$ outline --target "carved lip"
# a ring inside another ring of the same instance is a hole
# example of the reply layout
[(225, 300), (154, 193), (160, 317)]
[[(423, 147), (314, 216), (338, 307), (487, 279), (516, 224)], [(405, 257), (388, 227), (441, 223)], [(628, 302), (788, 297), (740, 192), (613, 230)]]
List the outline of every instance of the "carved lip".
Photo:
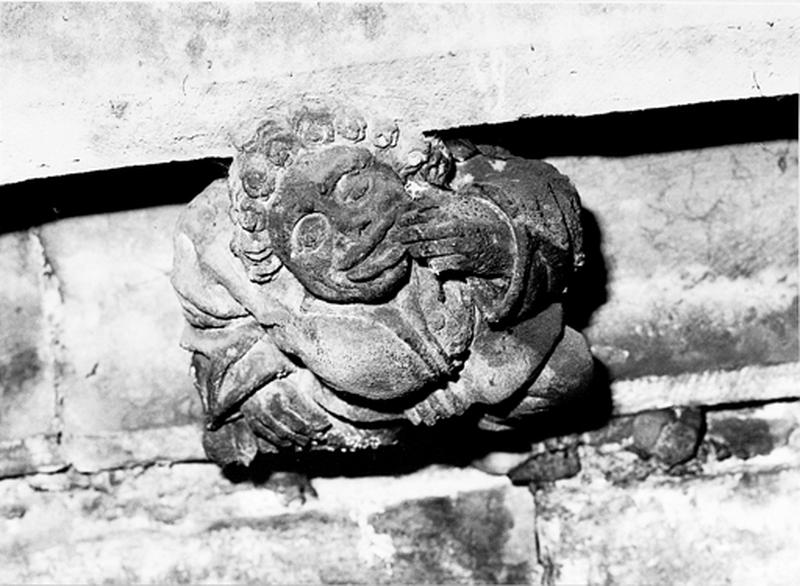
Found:
[(368, 237), (363, 242), (353, 245), (341, 259), (336, 264), (336, 269), (345, 271), (349, 270), (364, 260), (378, 249), (385, 243), (387, 234), (395, 222), (397, 214), (395, 210), (395, 212), (369, 222), (368, 229)]
[(350, 269), (346, 274), (350, 280), (358, 282), (368, 281), (377, 277), (382, 273), (395, 267), (403, 261), (406, 256), (406, 248), (395, 243), (389, 240), (385, 240), (354, 268)]

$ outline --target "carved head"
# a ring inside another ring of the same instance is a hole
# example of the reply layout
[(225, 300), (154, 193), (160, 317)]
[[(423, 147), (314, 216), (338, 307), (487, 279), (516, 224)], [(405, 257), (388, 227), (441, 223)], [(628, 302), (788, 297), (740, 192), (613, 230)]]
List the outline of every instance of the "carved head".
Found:
[(399, 213), (409, 201), (402, 180), (388, 165), (378, 162), (368, 150), (352, 146), (333, 146), (303, 153), (285, 175), (282, 184), (268, 210), (267, 225), (277, 255), (300, 281), (316, 296), (334, 302), (356, 302), (377, 299), (393, 291), (409, 269), (409, 261), (404, 246), (392, 237), (392, 229)]
[(393, 121), (367, 120), (353, 109), (309, 103), (286, 116), (273, 116), (261, 123), (254, 134), (240, 146), (230, 176), (232, 204), (231, 215), (238, 229), (231, 247), (244, 264), (252, 281), (266, 283), (284, 264), (311, 293), (331, 302), (370, 302), (395, 292), (410, 267), (404, 247), (393, 237), (395, 220), (407, 207), (419, 185), (445, 187), (453, 169), (452, 158), (440, 140), (420, 138), (401, 140), (399, 129)]

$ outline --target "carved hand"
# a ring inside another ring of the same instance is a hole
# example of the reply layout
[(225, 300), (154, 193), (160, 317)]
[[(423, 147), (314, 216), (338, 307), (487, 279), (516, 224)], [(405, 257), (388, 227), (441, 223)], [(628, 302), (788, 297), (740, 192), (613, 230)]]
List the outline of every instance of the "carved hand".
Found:
[(243, 355), (229, 365), (218, 387), (210, 391), (207, 401), (209, 408), (207, 415), (207, 428), (211, 430), (219, 429), (230, 417), (236, 417), (240, 406), (251, 396), (266, 385), (277, 378), (284, 377), (294, 370), (294, 366), (290, 362), (268, 337), (264, 336), (253, 344)]
[(331, 422), (327, 413), (307, 397), (301, 381), (293, 377), (274, 381), (260, 390), (243, 405), (242, 412), (245, 420), (255, 435), (275, 447), (276, 451), (289, 447), (305, 447), (331, 427)]
[(459, 193), (425, 197), (417, 200), (416, 205), (398, 220), (398, 238), (407, 245), (409, 254), (414, 258), (429, 265), (437, 274), (450, 272), (489, 278), (507, 275), (513, 264), (512, 251), (513, 247), (511, 229), (490, 203), (473, 196)]
[(434, 391), (419, 403), (404, 412), (407, 418), (415, 425), (423, 424), (431, 426), (440, 421), (455, 416), (463, 414), (471, 404), (463, 398), (463, 390), (458, 383), (451, 382), (445, 387)]

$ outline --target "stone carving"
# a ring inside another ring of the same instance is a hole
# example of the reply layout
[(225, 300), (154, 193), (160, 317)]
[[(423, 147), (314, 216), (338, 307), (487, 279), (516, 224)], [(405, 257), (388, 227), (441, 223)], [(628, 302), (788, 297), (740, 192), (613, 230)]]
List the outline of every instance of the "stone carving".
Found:
[(546, 163), (517, 158), (466, 143), (412, 134), (392, 121), (363, 115), (351, 107), (310, 101), (294, 108), (273, 110), (239, 143), (228, 181), (216, 181), (188, 205), (177, 227), (173, 281), (188, 323), (181, 345), (193, 353), (192, 372), (206, 412), (205, 449), (218, 464), (248, 464), (257, 453), (296, 450), (353, 450), (395, 443), (409, 430), (457, 418), (485, 430), (506, 430), (536, 423), (531, 419), (585, 388), (592, 374), (592, 360), (582, 336), (564, 325), (561, 299), (570, 278), (583, 259), (578, 195), (568, 179)]

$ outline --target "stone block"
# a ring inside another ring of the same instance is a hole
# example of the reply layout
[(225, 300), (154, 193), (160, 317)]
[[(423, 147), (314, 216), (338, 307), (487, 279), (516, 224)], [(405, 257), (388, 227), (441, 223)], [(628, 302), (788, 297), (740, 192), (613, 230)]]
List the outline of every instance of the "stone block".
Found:
[(70, 219), (46, 225), (40, 229), (45, 254), (56, 278), (62, 298), (59, 343), (63, 348), (64, 366), (57, 382), (63, 399), (63, 430), (65, 441), (80, 435), (101, 436), (105, 433), (182, 425), (195, 421), (201, 410), (189, 376), (187, 355), (178, 346), (183, 324), (179, 306), (169, 283), (171, 264), (171, 238), (178, 210), (174, 208), (149, 208), (144, 210)]
[(527, 489), (511, 487), (507, 480), (468, 470), (428, 469), (402, 477), (331, 478), (314, 480), (318, 497), (301, 504), (284, 505), (278, 493), (247, 483), (232, 484), (220, 476), (214, 465), (198, 464), (133, 470), (105, 477), (64, 474), (61, 482), (40, 483), (30, 479), (0, 482), (0, 500), (8, 507), (0, 522), (0, 582), (98, 583), (103, 582), (150, 583), (371, 583), (530, 583), (537, 580), (534, 552), (533, 498)]
[(508, 475), (514, 485), (532, 485), (536, 486), (575, 476), (581, 471), (581, 465), (577, 450), (573, 449), (549, 451), (535, 455), (520, 465), (510, 470)]
[(792, 469), (779, 472), (745, 473), (668, 481), (651, 479), (639, 484), (617, 487), (598, 479), (588, 483), (586, 479), (562, 482), (551, 489), (536, 492), (538, 537), (540, 560), (548, 570), (546, 584), (585, 584), (589, 585), (658, 584), (702, 585), (715, 584), (761, 584), (774, 586), (795, 584), (800, 573), (800, 506), (796, 497), (800, 486), (800, 470)]
[(800, 401), (789, 403), (773, 403), (754, 408), (717, 410), (709, 412), (707, 416), (708, 433), (707, 438), (712, 444), (719, 459), (730, 456), (742, 459), (749, 459), (757, 456), (770, 454), (773, 450), (790, 444), (790, 440), (800, 427)]
[(0, 441), (18, 440), (39, 434), (56, 433), (56, 396), (54, 359), (50, 344), (51, 329), (50, 316), (46, 307), (44, 285), (46, 267), (38, 238), (34, 232), (18, 232), (0, 236), (0, 356)]
[(800, 398), (797, 382), (800, 371), (800, 363), (796, 362), (765, 367), (749, 366), (733, 371), (714, 371), (667, 376), (647, 376), (635, 379), (614, 381), (611, 385), (611, 390), (614, 412), (618, 414), (628, 414), (654, 409), (661, 409), (674, 406), (709, 406), (753, 402), (761, 402)]
[(15, 440), (8, 440), (0, 442), (0, 478), (19, 476), (38, 473), (55, 472), (68, 466), (62, 453), (56, 436), (37, 435)]
[[(595, 352), (619, 379), (611, 386), (617, 414), (684, 405), (707, 405), (797, 397), (797, 230), (792, 221), (797, 213), (797, 141), (777, 141), (618, 158), (559, 158), (551, 161), (571, 177), (600, 227), (608, 271), (609, 301), (598, 309), (587, 330)], [(9, 276), (0, 283), (0, 317), (6, 326), (0, 336), (1, 400), (0, 405), (0, 441), (6, 441), (4, 468), (10, 475), (35, 470), (38, 457), (32, 457), (19, 440), (31, 436), (53, 444), (63, 422), (64, 441), (76, 443), (67, 451), (82, 470), (95, 470), (142, 461), (192, 458), (196, 454), (190, 440), (153, 447), (165, 437), (158, 432), (146, 441), (136, 433), (144, 429), (188, 429), (201, 413), (188, 373), (188, 355), (178, 347), (182, 324), (179, 307), (168, 281), (171, 259), (171, 234), (179, 208), (168, 207), (63, 220), (32, 232), (0, 236), (0, 274)], [(59, 459), (47, 457), (47, 467), (57, 466)]]
[(65, 435), (62, 440), (63, 446), (61, 452), (64, 458), (77, 471), (87, 473), (159, 462), (201, 461), (207, 459), (202, 444), (201, 425), (193, 425), (171, 426), (133, 430), (123, 430), (105, 433), (92, 433)]
[(229, 131), (242, 118), (253, 118), (276, 100), (302, 92), (331, 97), (348, 96), (379, 107), (388, 115), (425, 130), (499, 122), (539, 116), (580, 115), (795, 93), (800, 29), (796, 6), (729, 6), (722, 15), (716, 6), (488, 4), (283, 5), (270, 3), (202, 5), (88, 4), (67, 6), (29, 3), (4, 3), (0, 9), (0, 61), (3, 79), (4, 132), (0, 140), (1, 182), (176, 160), (230, 155)]
[(468, 493), (454, 497), (437, 497), (399, 504), (371, 516), (368, 521), (377, 535), (394, 552), (386, 558), (385, 574), (378, 580), (382, 583), (453, 583), (476, 584), (530, 583), (537, 569), (533, 555), (533, 531), (531, 498), (521, 490), (513, 494), (511, 489), (493, 489)]
[[(593, 278), (607, 274), (607, 302), (599, 291), (597, 302), (605, 301), (592, 316), (586, 332), (594, 352), (618, 378), (739, 368), (749, 364), (771, 364), (798, 361), (798, 318), (797, 141), (784, 141), (731, 145), (692, 150), (612, 158), (587, 157), (549, 159), (573, 180), (601, 235), (588, 244), (601, 245), (606, 265)], [(597, 292), (597, 282), (577, 287), (576, 304), (591, 303), (584, 297), (588, 288)]]

